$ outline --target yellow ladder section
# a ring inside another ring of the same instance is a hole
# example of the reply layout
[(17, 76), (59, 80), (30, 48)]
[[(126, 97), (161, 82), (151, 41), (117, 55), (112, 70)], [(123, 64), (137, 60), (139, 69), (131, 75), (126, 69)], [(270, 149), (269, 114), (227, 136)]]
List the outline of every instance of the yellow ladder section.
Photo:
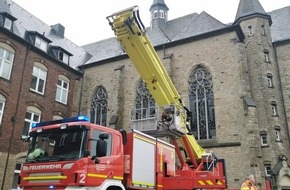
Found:
[[(121, 44), (134, 65), (136, 69), (145, 83), (147, 88), (158, 105), (159, 106), (178, 105), (178, 109), (184, 109), (184, 106), (181, 100), (181, 98), (156, 52), (147, 36), (143, 25), (139, 17), (139, 13), (138, 6), (133, 6), (133, 7), (120, 11), (109, 16), (107, 18), (111, 27), (114, 32), (117, 39)], [(200, 159), (202, 154), (205, 153), (204, 149), (200, 147), (193, 135), (184, 135), (181, 142), (187, 150), (186, 151), (197, 159)], [(182, 116), (180, 125), (183, 130), (189, 132), (186, 130), (186, 116)], [(186, 113), (185, 110), (179, 113)]]

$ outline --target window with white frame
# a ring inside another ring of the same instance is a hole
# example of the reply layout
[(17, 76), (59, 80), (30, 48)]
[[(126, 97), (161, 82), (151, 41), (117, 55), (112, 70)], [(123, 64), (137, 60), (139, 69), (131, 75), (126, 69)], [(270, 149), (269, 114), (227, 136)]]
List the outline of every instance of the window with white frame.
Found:
[(3, 116), (4, 114), (4, 110), (6, 99), (3, 95), (0, 94), (0, 124), (1, 126)]
[(272, 169), (271, 168), (271, 164), (264, 164), (266, 177), (271, 177)]
[(2, 77), (8, 80), (10, 79), (14, 57), (15, 52), (11, 47), (4, 43), (1, 43), (0, 41), (0, 77)]
[(47, 41), (46, 41), (38, 36), (36, 36), (35, 41), (35, 46), (44, 51), (47, 52), (47, 49), (48, 45)]
[(261, 144), (262, 148), (264, 146), (268, 146), (267, 133), (266, 131), (261, 131), (260, 134)]
[(274, 117), (278, 116), (277, 111), (277, 106), (276, 102), (271, 102), (271, 108), (272, 116)]
[(8, 29), (9, 30), (11, 30), (12, 26), (12, 22), (13, 24), (12, 20), (6, 17), (4, 21), (4, 27)]
[(67, 104), (68, 93), (69, 89), (69, 79), (66, 77), (62, 75), (61, 75), (58, 77), (57, 84), (56, 96), (55, 100), (64, 104)]
[(41, 111), (37, 108), (33, 106), (29, 106), (27, 109), (25, 117), (24, 126), (22, 136), (22, 138), (25, 138), (29, 136), (29, 133), (31, 129), (33, 124), (35, 123), (39, 123), (40, 121), (41, 115)]
[(275, 138), (276, 142), (281, 142), (281, 134), (280, 127), (279, 126), (275, 126)]
[(271, 88), (273, 87), (273, 79), (272, 74), (268, 73), (267, 75), (267, 79), (268, 87)]
[(47, 73), (47, 68), (43, 65), (39, 63), (35, 63), (34, 68), (33, 66), (32, 78), (30, 86), (30, 90), (31, 90), (38, 93), (43, 94), (44, 94), (45, 85), (46, 81)]
[(69, 62), (69, 55), (63, 52), (64, 51), (59, 51), (58, 59), (62, 61), (63, 62), (68, 64)]
[(248, 27), (248, 36), (252, 36), (253, 34), (253, 28), (250, 24)]

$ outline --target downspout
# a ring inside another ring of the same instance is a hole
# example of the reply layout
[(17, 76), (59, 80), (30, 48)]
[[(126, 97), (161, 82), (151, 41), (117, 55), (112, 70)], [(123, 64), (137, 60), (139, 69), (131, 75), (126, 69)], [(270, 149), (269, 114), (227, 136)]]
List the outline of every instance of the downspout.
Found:
[(277, 64), (278, 75), (279, 77), (278, 76), (279, 83), (279, 87), (281, 92), (282, 100), (283, 100), (282, 102), (284, 114), (285, 119), (286, 131), (288, 138), (289, 148), (290, 146), (290, 136), (289, 132), (288, 123), (286, 111), (285, 100), (283, 94), (283, 90), (281, 80), (280, 70), (279, 63), (278, 59), (276, 46), (274, 42), (273, 44), (274, 50), (275, 56), (274, 54)]
[(6, 160), (4, 171), (4, 173), (2, 183), (1, 189), (4, 189), (4, 184), (6, 177), (7, 170), (10, 154), (11, 148), (12, 146), (13, 136), (15, 129), (16, 122), (19, 108), (20, 97), (22, 89), (24, 78), (25, 67), (29, 51), (30, 51), (31, 46), (29, 43), (28, 45), (25, 56), (24, 61), (21, 77), (20, 87), (19, 89), (18, 96), (16, 104), (16, 109), (15, 114), (11, 119), (13, 123), (12, 125), (12, 129), (9, 142), (8, 150)]
[(81, 83), (80, 94), (79, 101), (78, 110), (78, 114), (79, 116), (81, 111), (81, 107), (83, 92), (83, 88), (84, 74), (84, 68), (82, 65), (81, 70), (82, 76), (81, 79)]

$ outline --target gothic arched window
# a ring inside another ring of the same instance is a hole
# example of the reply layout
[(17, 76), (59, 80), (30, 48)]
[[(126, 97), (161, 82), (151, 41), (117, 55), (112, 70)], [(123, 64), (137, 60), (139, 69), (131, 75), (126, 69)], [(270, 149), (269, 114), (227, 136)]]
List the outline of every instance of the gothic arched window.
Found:
[(148, 118), (155, 117), (156, 113), (156, 109), (155, 102), (152, 96), (146, 87), (144, 83), (144, 82), (141, 81), (138, 86), (137, 89), (135, 107), (135, 118), (133, 118), (137, 120), (141, 119), (145, 119)]
[(206, 68), (199, 66), (192, 72), (189, 78), (190, 104), (190, 109), (192, 113), (191, 118), (191, 129), (196, 139), (210, 139), (215, 138), (216, 134), (215, 118), (214, 103), (213, 86), (212, 81), (212, 77), (210, 73)]
[(107, 93), (104, 87), (100, 86), (99, 86), (93, 95), (91, 107), (91, 122), (97, 124), (104, 126), (106, 126), (107, 115), (108, 97)]

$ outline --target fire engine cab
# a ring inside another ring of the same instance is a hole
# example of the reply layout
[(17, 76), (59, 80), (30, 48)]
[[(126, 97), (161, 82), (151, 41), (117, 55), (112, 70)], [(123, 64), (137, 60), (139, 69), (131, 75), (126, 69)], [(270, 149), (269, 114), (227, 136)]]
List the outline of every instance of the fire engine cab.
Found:
[(25, 190), (42, 189), (65, 189), (70, 190), (74, 189), (83, 190), (93, 189), (106, 190), (147, 189), (165, 190), (166, 189), (192, 189), (193, 187), (202, 188), (225, 188), (225, 179), (223, 175), (223, 164), (217, 161), (212, 166), (208, 166), (211, 162), (205, 158), (203, 164), (198, 168), (190, 168), (193, 166), (185, 164), (182, 168), (176, 168), (176, 147), (168, 142), (163, 141), (141, 132), (134, 130), (129, 133), (90, 123), (86, 117), (81, 116), (73, 118), (41, 123), (36, 124), (30, 132), (30, 145), (26, 162), (22, 165), (19, 182), (19, 187)]

